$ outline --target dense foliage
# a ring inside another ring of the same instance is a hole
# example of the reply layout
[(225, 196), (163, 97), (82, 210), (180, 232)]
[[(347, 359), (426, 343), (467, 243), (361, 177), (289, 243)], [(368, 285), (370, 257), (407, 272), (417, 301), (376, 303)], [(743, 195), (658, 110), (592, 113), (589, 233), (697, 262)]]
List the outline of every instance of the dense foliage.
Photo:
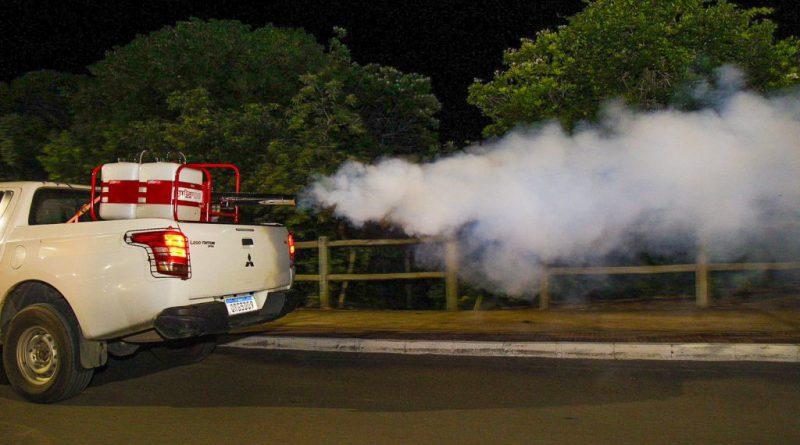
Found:
[(419, 156), (437, 151), (436, 114), (440, 107), (427, 78), (376, 65), (361, 65), (352, 61), (346, 47), (340, 41), (342, 30), (326, 50), (304, 31), (270, 26), (254, 29), (235, 21), (203, 21), (195, 19), (156, 31), (109, 52), (104, 59), (89, 67), (90, 76), (72, 76), (51, 72), (33, 72), (0, 87), (0, 136), (4, 177), (39, 178), (46, 175), (55, 180), (85, 182), (92, 165), (131, 156), (144, 149), (162, 152), (182, 150), (192, 161), (210, 160), (240, 164), (252, 187), (279, 192), (297, 192), (313, 174), (330, 172), (346, 159), (368, 160), (388, 155)]
[(48, 140), (39, 158), (52, 179), (83, 181), (92, 165), (131, 155), (143, 149), (160, 151), (181, 150), (193, 161), (233, 162), (241, 166), (254, 188), (282, 192), (296, 192), (307, 183), (310, 175), (329, 172), (347, 158), (369, 160), (379, 156), (400, 154), (409, 155), (435, 147), (437, 122), (433, 115), (440, 109), (427, 78), (378, 66), (353, 63), (345, 46), (336, 38), (328, 51), (302, 30), (266, 26), (255, 30), (236, 21), (191, 21), (164, 28), (110, 52), (103, 60), (89, 67), (91, 75), (70, 98), (74, 116), (69, 127)]
[(46, 143), (69, 126), (71, 119), (68, 102), (68, 95), (76, 89), (79, 81), (77, 76), (48, 71), (40, 71), (26, 74), (14, 80), (9, 84), (0, 84), (0, 180), (15, 179), (45, 179), (47, 175), (37, 158)]
[(510, 49), (504, 55), (504, 69), (497, 72), (491, 81), (474, 83), (469, 90), (469, 101), (493, 121), (483, 131), (488, 136), (501, 135), (520, 123), (531, 123), (547, 119), (558, 119), (569, 129), (580, 120), (594, 120), (604, 100), (622, 98), (628, 105), (648, 110), (670, 105), (684, 108), (697, 106), (692, 90), (704, 82), (714, 83), (714, 69), (726, 64), (736, 65), (744, 71), (746, 87), (762, 91), (784, 87), (800, 82), (800, 52), (797, 39), (775, 40), (776, 24), (762, 17), (771, 11), (763, 8), (745, 10), (725, 1), (687, 0), (591, 0), (585, 10), (569, 19), (568, 24), (558, 29), (539, 32), (534, 40), (522, 39), (520, 48)]

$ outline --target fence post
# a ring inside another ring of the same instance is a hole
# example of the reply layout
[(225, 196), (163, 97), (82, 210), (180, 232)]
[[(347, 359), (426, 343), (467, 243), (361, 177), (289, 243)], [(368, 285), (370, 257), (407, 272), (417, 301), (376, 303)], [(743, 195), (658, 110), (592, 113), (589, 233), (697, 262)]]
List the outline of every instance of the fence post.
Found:
[(323, 236), (318, 238), (318, 251), (319, 273), (319, 289), (320, 307), (323, 309), (330, 309), (329, 286), (328, 276), (329, 272), (329, 262), (328, 237)]
[(539, 310), (545, 310), (549, 309), (550, 300), (549, 287), (549, 277), (550, 275), (546, 267), (543, 267), (541, 274), (540, 286), (539, 299)]
[(695, 276), (696, 274), (696, 306), (703, 308), (708, 307), (710, 303), (709, 292), (709, 280), (708, 257), (705, 246), (701, 245), (698, 251)]
[(446, 307), (447, 311), (458, 311), (458, 246), (456, 240), (448, 240), (445, 245), (445, 285)]

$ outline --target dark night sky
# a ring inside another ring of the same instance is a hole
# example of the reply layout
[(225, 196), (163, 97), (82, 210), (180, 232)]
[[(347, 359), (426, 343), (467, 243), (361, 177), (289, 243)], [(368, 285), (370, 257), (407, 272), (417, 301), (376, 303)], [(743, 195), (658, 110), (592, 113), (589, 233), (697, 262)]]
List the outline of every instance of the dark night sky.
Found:
[[(136, 36), (190, 17), (236, 19), (255, 26), (271, 23), (281, 26), (302, 27), (323, 42), (330, 38), (332, 26), (342, 26), (350, 31), (346, 41), (358, 63), (376, 62), (432, 76), (435, 92), (444, 105), (441, 115), (443, 139), (477, 139), (484, 122), (478, 111), (465, 103), (466, 88), (476, 77), (486, 79), (499, 67), (503, 49), (517, 45), (520, 37), (533, 37), (536, 31), (564, 23), (564, 18), (583, 8), (581, 0), (556, 0), (410, 1), (381, 2), (288, 0), (283, 2), (218, 0), (207, 3), (187, 0), (103, 1), (67, 1), (5, 0), (0, 7), (0, 79), (9, 80), (27, 71), (45, 68), (84, 74), (85, 66), (102, 58), (105, 51), (116, 45), (124, 45)], [(748, 6), (771, 6), (777, 9), (772, 18), (780, 25), (779, 35), (800, 34), (800, 8), (796, 1), (740, 0), (740, 4)]]

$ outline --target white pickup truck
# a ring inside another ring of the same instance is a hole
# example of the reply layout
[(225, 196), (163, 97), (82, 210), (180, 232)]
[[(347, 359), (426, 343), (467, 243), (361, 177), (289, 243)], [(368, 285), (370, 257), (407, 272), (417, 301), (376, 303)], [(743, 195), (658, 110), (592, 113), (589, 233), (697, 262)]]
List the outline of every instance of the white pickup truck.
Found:
[(65, 223), (90, 199), (90, 187), (44, 182), (0, 182), (0, 331), (3, 347), (3, 366), (13, 388), (24, 397), (35, 402), (49, 403), (76, 395), (88, 385), (95, 368), (105, 364), (108, 353), (123, 355), (133, 353), (139, 343), (167, 340), (198, 356), (211, 351), (207, 342), (190, 343), (193, 338), (203, 338), (242, 327), (276, 319), (293, 310), (296, 303), (289, 292), (293, 279), (293, 243), (285, 227), (277, 224), (255, 225), (180, 222), (168, 219), (140, 219)]

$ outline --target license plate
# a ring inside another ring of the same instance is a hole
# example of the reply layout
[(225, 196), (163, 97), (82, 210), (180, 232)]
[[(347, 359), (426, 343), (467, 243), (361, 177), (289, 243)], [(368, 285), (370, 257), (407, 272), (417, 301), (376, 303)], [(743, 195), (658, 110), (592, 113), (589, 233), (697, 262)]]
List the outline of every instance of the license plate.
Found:
[(257, 304), (254, 295), (243, 295), (225, 298), (225, 302), (229, 316), (258, 310)]

